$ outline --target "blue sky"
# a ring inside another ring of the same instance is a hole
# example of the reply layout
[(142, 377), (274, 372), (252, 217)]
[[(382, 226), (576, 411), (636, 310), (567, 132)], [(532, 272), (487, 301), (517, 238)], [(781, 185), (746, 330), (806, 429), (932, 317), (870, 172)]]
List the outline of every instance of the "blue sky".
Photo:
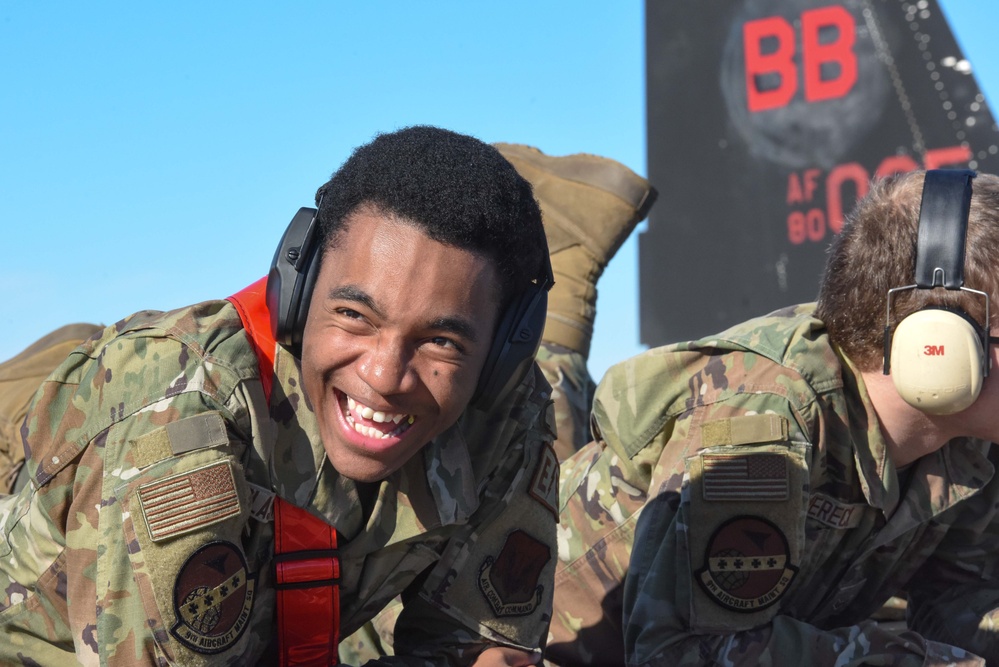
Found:
[[(380, 132), (419, 123), (440, 125), (487, 140), (532, 144), (551, 154), (587, 152), (608, 156), (646, 174), (645, 96), (643, 3), (638, 0), (555, 2), (512, 0), (503, 3), (370, 1), (199, 3), (32, 3), (0, 2), (0, 223), (3, 233), (0, 269), (0, 360), (14, 355), (42, 335), (66, 323), (80, 321), (109, 323), (140, 309), (163, 310), (230, 294), (266, 273), (278, 238), (297, 208), (312, 204), (315, 191), (355, 147)], [(639, 352), (636, 235), (631, 236), (601, 280), (591, 371), (598, 379), (610, 364)], [(994, 4), (969, 0), (947, 0), (941, 4), (988, 100), (999, 97), (999, 63)]]

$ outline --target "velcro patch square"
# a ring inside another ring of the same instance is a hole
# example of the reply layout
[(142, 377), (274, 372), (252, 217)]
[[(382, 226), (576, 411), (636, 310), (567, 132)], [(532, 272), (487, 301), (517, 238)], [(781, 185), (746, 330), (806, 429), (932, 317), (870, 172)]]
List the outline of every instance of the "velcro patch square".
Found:
[(559, 520), (558, 512), (559, 464), (557, 457), (552, 447), (546, 443), (543, 447), (533, 475), (529, 493), (532, 497), (550, 512), (551, 512), (557, 521)]
[(158, 541), (190, 532), (240, 514), (240, 504), (230, 464), (225, 460), (192, 470), (139, 486), (137, 493), (152, 541)]

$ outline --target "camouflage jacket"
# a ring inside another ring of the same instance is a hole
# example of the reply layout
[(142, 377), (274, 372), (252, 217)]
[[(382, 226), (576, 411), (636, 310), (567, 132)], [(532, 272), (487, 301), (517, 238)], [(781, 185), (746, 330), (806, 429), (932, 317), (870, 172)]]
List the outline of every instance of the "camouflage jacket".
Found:
[[(537, 650), (544, 640), (550, 616), (557, 495), (548, 386), (536, 368), (505, 404), (487, 414), (473, 410), (382, 483), (360, 484), (340, 476), (328, 463), (311, 409), (302, 392), (297, 358), (279, 348), (269, 406), (265, 398), (256, 359), (235, 309), (227, 301), (213, 301), (168, 313), (138, 312), (77, 349), (42, 385), (23, 428), (31, 482), (20, 494), (0, 499), (0, 664), (61, 665), (74, 658), (84, 665), (274, 664), (273, 524), (270, 509), (275, 494), (326, 519), (341, 535), (341, 637), (354, 631), (399, 593), (406, 601), (396, 629), (394, 664), (467, 663), (486, 646), (501, 644)], [(211, 605), (206, 594), (216, 592), (223, 598)], [(204, 602), (197, 614), (184, 602)]]
[[(580, 353), (558, 345), (543, 341), (536, 357), (537, 364), (551, 388), (552, 410), (557, 428), (557, 438), (552, 445), (559, 462), (569, 457), (590, 441), (590, 432), (588, 422), (594, 386), (587, 367), (586, 358)], [(350, 636), (343, 638), (340, 644), (340, 659), (349, 664), (358, 664), (393, 654), (393, 631), (397, 618), (403, 606), (401, 600), (396, 599), (370, 622)], [(563, 565), (561, 560), (555, 565), (557, 578)], [(566, 544), (565, 540), (559, 540), (560, 547)], [(555, 596), (560, 595), (556, 587)], [(587, 664), (600, 664), (591, 661)]]
[[(911, 464), (901, 475), (888, 457), (879, 424), (858, 372), (833, 347), (810, 305), (780, 311), (703, 340), (655, 349), (611, 368), (598, 388), (594, 405), (594, 429), (598, 444), (583, 450), (563, 470), (563, 509), (552, 634), (571, 626), (582, 640), (564, 645), (569, 663), (593, 648), (586, 635), (610, 635), (616, 607), (622, 611), (624, 656), (630, 665), (775, 665), (794, 657), (795, 664), (861, 665), (982, 664), (975, 654), (999, 661), (999, 571), (999, 482), (994, 475), (996, 455), (989, 443), (961, 438)], [(909, 597), (908, 631), (896, 633), (865, 620), (899, 590)], [(567, 601), (586, 599), (586, 592), (595, 602), (572, 607)]]

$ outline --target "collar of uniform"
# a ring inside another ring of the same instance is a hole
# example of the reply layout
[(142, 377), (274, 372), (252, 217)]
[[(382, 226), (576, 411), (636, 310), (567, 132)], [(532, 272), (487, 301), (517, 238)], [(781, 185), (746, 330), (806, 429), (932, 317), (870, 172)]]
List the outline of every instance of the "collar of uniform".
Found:
[(435, 502), (441, 523), (445, 525), (465, 522), (478, 507), (479, 502), (474, 473), (467, 444), (462, 432), (462, 425), (465, 419), (464, 414), (461, 420), (431, 442), (423, 450), (427, 479), (431, 493)]
[(916, 526), (936, 519), (941, 514), (963, 500), (978, 493), (994, 476), (994, 467), (987, 457), (990, 444), (980, 440), (959, 438), (951, 441), (941, 449), (922, 457), (913, 463), (908, 489), (898, 505), (898, 510), (889, 516), (886, 525), (878, 534), (873, 547), (877, 548), (890, 543)]
[(979, 492), (995, 475), (995, 467), (987, 457), (991, 444), (983, 440), (968, 438), (956, 438), (937, 451), (935, 456), (924, 456), (919, 461), (921, 465), (916, 469), (917, 479), (928, 486), (931, 511), (935, 516), (962, 500)]
[[(850, 424), (859, 424), (854, 430), (854, 455), (862, 488), (870, 504), (882, 510), (886, 517), (892, 517), (902, 500), (898, 472), (887, 452), (887, 446), (865, 385), (859, 372), (850, 360), (837, 349), (837, 353), (842, 361), (847, 400), (856, 402), (849, 405)], [(989, 443), (977, 439), (959, 438), (950, 442), (938, 451), (920, 458), (913, 463), (912, 479), (918, 484), (926, 486), (930, 497), (930, 512), (935, 516), (965, 498), (978, 492), (994, 475), (994, 467), (987, 457)], [(858, 417), (863, 414), (867, 416), (863, 421)]]
[(849, 433), (853, 443), (853, 454), (861, 486), (869, 504), (882, 510), (887, 517), (895, 511), (900, 499), (899, 479), (896, 468), (888, 456), (887, 448), (876, 413), (860, 373), (853, 363), (838, 347), (834, 346), (835, 351), (841, 362), (844, 389), (847, 405)]
[(458, 422), (424, 448), (424, 460), (429, 487), (443, 525), (465, 522), (479, 508), (487, 482), (498, 474), (512, 474), (520, 455), (514, 452), (527, 441), (549, 441), (554, 437), (545, 418), (551, 398), (551, 387), (535, 363), (514, 390), (501, 402), (484, 411), (470, 405)]
[(439, 527), (465, 522), (479, 506), (470, 459), (459, 429), (453, 427), (423, 448), (423, 457), (414, 457), (386, 479), (369, 484), (360, 484), (342, 475), (324, 458), (314, 494), (301, 504), (313, 508), (341, 533), (357, 550), (374, 549), (397, 543)]
[(319, 433), (318, 424), (311, 405), (304, 396), (299, 360), (283, 347), (277, 344), (274, 365), (274, 374), (270, 398), (266, 412), (255, 419), (254, 425), (260, 437), (255, 439), (254, 446), (260, 449), (261, 458), (268, 462), (272, 488), (277, 494), (299, 507), (305, 507), (314, 492), (326, 455)]

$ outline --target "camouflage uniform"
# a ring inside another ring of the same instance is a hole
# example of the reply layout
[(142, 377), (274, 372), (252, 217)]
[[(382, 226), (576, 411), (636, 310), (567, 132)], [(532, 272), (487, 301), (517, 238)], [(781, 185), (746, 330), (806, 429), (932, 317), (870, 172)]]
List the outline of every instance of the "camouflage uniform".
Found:
[(595, 385), (589, 373), (584, 355), (553, 343), (543, 342), (535, 359), (552, 388), (553, 407), (557, 429), (557, 439), (553, 445), (560, 462), (568, 459), (590, 442), (591, 436), (589, 421)]
[[(341, 630), (347, 636), (400, 593), (407, 600), (396, 630), (395, 652), (407, 658), (385, 661), (409, 664), (465, 663), (491, 644), (537, 650), (544, 641), (551, 610), (558, 469), (550, 445), (553, 429), (548, 385), (536, 368), (505, 403), (487, 414), (471, 410), (401, 469), (381, 483), (360, 484), (340, 476), (328, 463), (310, 406), (302, 394), (298, 360), (279, 348), (270, 403), (266, 401), (255, 357), (235, 309), (227, 301), (213, 301), (168, 313), (141, 312), (111, 327), (76, 350), (43, 382), (23, 428), (31, 484), (0, 502), (0, 664), (158, 664), (274, 664), (273, 528), (271, 506), (275, 494), (326, 519), (341, 533)], [(170, 514), (170, 498), (179, 499), (182, 514)]]
[[(888, 457), (879, 424), (858, 371), (830, 345), (824, 327), (808, 304), (774, 313), (705, 339), (651, 350), (612, 368), (598, 387), (594, 404), (595, 442), (563, 467), (560, 556), (549, 658), (562, 664), (620, 662), (611, 652), (600, 656), (598, 636), (612, 643), (621, 607), (625, 657), (630, 665), (743, 665), (800, 664), (861, 665), (983, 664), (977, 654), (999, 665), (999, 516), (999, 481), (993, 473), (999, 457), (988, 442), (958, 438), (898, 472)], [(865, 620), (898, 590), (908, 593), (908, 630), (896, 633)], [(575, 643), (559, 643), (576, 632)]]
[(0, 494), (11, 493), (24, 461), (23, 449), (20, 436), (20, 428), (34, 393), (45, 378), (75, 347), (89, 337), (101, 331), (105, 327), (92, 324), (78, 323), (63, 326), (41, 338), (16, 356), (0, 364)]
[[(557, 428), (558, 437), (552, 446), (559, 461), (564, 461), (589, 442), (590, 436), (588, 421), (594, 387), (584, 356), (580, 353), (556, 344), (543, 341), (537, 356), (538, 365), (551, 386), (552, 410)], [(403, 608), (402, 601), (397, 599), (391, 603), (369, 623), (341, 641), (340, 654), (342, 661), (348, 664), (357, 664), (383, 656), (393, 654), (393, 631), (397, 619)], [(556, 566), (556, 577), (560, 577), (563, 564), (561, 557)], [(565, 545), (563, 539), (558, 546)], [(565, 470), (564, 462), (561, 467)]]

